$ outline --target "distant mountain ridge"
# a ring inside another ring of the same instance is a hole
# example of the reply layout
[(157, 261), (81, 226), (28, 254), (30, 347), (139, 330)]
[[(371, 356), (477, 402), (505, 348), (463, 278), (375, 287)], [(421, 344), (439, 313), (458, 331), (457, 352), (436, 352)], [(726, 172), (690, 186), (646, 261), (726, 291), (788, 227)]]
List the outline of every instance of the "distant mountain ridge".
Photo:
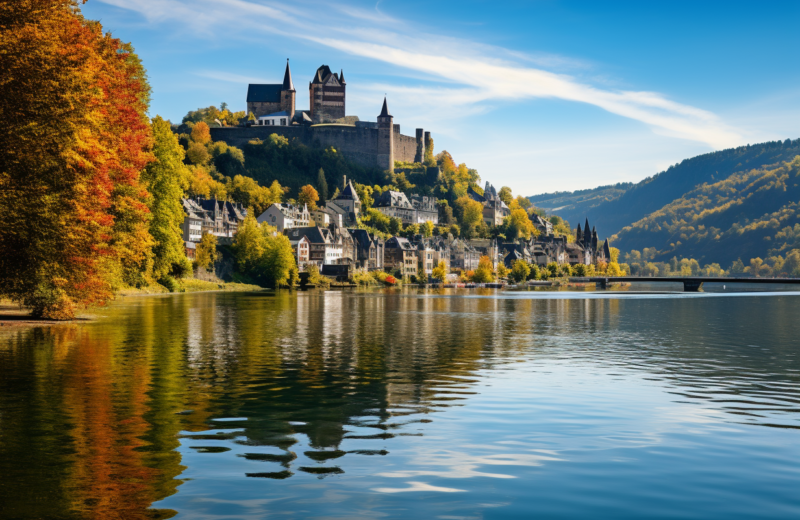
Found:
[(652, 247), (659, 251), (652, 258), (656, 261), (665, 261), (672, 257), (697, 259), (701, 264), (714, 262), (726, 267), (738, 258), (748, 262), (751, 258), (781, 255), (800, 247), (800, 153), (793, 160), (733, 174), (726, 179), (700, 186), (620, 231), (609, 239), (621, 251), (641, 250)]
[(623, 228), (639, 221), (705, 183), (713, 183), (726, 179), (734, 173), (758, 169), (788, 161), (800, 154), (800, 139), (776, 141), (744, 146), (701, 155), (681, 162), (626, 189), (621, 185), (600, 187), (593, 190), (537, 195), (529, 198), (534, 204), (569, 221), (573, 225), (587, 218), (596, 225), (600, 236), (611, 236), (619, 233)]

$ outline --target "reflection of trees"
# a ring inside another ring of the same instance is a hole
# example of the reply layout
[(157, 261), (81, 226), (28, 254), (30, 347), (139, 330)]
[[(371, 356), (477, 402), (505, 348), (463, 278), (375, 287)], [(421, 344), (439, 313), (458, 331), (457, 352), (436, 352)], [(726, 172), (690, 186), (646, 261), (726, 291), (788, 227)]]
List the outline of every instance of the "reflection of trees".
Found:
[[(454, 299), (451, 292), (373, 291), (352, 293), (311, 291), (306, 293), (212, 294), (143, 299), (109, 310), (109, 318), (83, 327), (57, 327), (19, 332), (0, 340), (0, 475), (0, 516), (33, 516), (57, 518), (72, 511), (81, 516), (135, 518), (143, 516), (150, 504), (177, 492), (183, 467), (177, 449), (182, 441), (193, 447), (207, 438), (250, 445), (245, 458), (264, 463), (264, 471), (253, 475), (284, 479), (296, 472), (347, 471), (344, 439), (379, 439), (374, 450), (359, 450), (364, 454), (385, 454), (405, 423), (435, 418), (435, 412), (463, 403), (475, 371), (519, 358), (575, 361), (639, 370), (665, 378), (681, 391), (714, 403), (718, 397), (710, 389), (758, 402), (769, 399), (788, 409), (791, 390), (777, 397), (770, 385), (798, 386), (781, 366), (800, 331), (790, 304), (776, 299), (753, 299), (750, 306), (727, 299), (659, 300), (494, 298), (492, 293), (471, 292)], [(207, 431), (224, 417), (245, 417), (249, 420), (228, 424), (240, 433), (223, 436)], [(749, 345), (771, 346), (774, 356), (754, 355)], [(294, 448), (300, 434), (308, 437), (310, 449), (302, 454)], [(171, 511), (150, 512), (149, 516), (170, 516)]]

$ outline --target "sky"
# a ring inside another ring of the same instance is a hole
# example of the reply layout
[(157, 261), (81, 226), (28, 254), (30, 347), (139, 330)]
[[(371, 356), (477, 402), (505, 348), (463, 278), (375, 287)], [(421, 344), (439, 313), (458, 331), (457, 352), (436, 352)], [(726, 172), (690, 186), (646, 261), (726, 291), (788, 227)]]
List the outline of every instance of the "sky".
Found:
[(512, 188), (515, 195), (582, 189), (621, 182), (637, 182), (689, 157), (751, 143), (800, 137), (800, 74), (796, 25), (800, 1), (616, 2), (536, 0), (423, 0), (288, 0), (90, 0), (82, 7), (85, 17), (100, 21), (114, 36), (132, 43), (147, 69), (153, 92), (150, 111), (178, 123), (188, 111), (225, 102), (234, 110), (244, 110), (248, 83), (280, 83), (289, 58), (297, 96), (297, 109), (308, 109), (307, 83), (321, 64), (343, 71), (347, 82), (346, 114), (375, 122), (385, 94), (394, 119), (404, 134), (414, 136), (416, 127), (432, 132), (436, 152), (447, 149), (456, 161), (477, 169), (483, 181)]

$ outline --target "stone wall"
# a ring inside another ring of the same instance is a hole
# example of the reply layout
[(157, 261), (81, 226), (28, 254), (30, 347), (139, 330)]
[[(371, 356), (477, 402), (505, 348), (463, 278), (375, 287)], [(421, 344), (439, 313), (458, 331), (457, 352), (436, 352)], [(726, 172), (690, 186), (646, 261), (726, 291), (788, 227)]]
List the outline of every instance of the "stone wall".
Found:
[(247, 102), (247, 109), (248, 113), (253, 112), (257, 118), (258, 117), (278, 112), (282, 110), (280, 101), (276, 103), (264, 102)]
[[(231, 146), (242, 147), (250, 140), (255, 139), (267, 140), (272, 133), (284, 136), (291, 140), (295, 139), (308, 146), (316, 148), (325, 148), (332, 146), (341, 154), (352, 161), (367, 167), (377, 167), (378, 130), (374, 128), (339, 125), (324, 125), (320, 126), (261, 126), (210, 128), (213, 141), (224, 141)], [(400, 134), (399, 125), (394, 125), (394, 160), (413, 162), (417, 149), (416, 138)]]

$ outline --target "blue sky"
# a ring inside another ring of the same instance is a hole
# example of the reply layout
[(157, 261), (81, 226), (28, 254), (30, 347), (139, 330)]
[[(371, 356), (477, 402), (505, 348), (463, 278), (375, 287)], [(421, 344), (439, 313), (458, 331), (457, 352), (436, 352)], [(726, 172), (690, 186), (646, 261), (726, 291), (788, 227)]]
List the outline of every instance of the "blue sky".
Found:
[(420, 126), (432, 132), (436, 151), (448, 150), (458, 162), (465, 162), (496, 186), (510, 185), (515, 194), (530, 195), (546, 191), (583, 189), (622, 181), (638, 181), (694, 155), (749, 143), (800, 137), (800, 73), (796, 25), (800, 2), (591, 2), (471, 0), (448, 1), (350, 0), (340, 2), (309, 0), (91, 0), (82, 7), (86, 17), (98, 20), (117, 37), (132, 42), (147, 68), (153, 90), (152, 115), (159, 114), (177, 122), (190, 110), (226, 101), (234, 110), (244, 110), (248, 82), (280, 83), (286, 59), (290, 57), (299, 109), (308, 108), (307, 83), (322, 63), (344, 71), (348, 85), (347, 114), (374, 121), (386, 93), (391, 111), (407, 136)]

